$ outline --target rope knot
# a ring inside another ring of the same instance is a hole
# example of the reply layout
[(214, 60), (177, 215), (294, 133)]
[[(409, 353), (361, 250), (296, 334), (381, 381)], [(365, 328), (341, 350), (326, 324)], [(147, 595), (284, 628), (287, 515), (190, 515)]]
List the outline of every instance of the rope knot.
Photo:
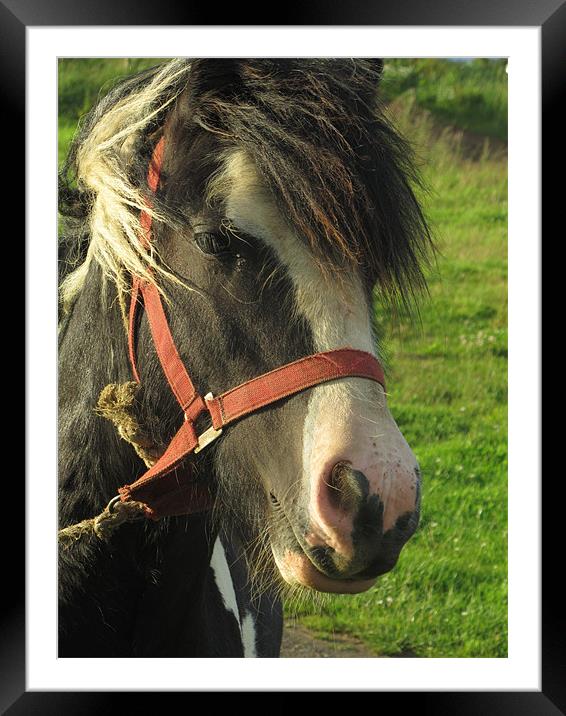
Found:
[(94, 533), (100, 540), (108, 542), (116, 528), (123, 523), (140, 519), (146, 517), (146, 508), (143, 503), (134, 501), (120, 502), (110, 508), (110, 504), (99, 515), (94, 518), (87, 519), (59, 530), (58, 537), (60, 546), (67, 548), (85, 534)]

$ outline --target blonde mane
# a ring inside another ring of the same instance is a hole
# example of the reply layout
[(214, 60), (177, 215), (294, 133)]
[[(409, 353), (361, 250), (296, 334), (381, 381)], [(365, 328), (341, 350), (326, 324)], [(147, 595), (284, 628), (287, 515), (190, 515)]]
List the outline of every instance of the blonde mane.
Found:
[(116, 99), (112, 92), (95, 108), (76, 138), (76, 149), (72, 158), (74, 173), (79, 191), (88, 196), (90, 204), (86, 227), (89, 237), (88, 249), (83, 261), (66, 276), (60, 287), (63, 308), (70, 307), (83, 287), (91, 264), (95, 261), (101, 267), (104, 277), (113, 281), (117, 287), (119, 299), (123, 304), (125, 295), (130, 289), (130, 275), (137, 275), (154, 284), (159, 273), (174, 278), (157, 261), (154, 247), (146, 247), (141, 240), (140, 210), (144, 209), (150, 212), (154, 221), (167, 221), (155, 208), (148, 210), (143, 186), (136, 186), (131, 179), (131, 168), (138, 145), (148, 128), (178, 96), (186, 83), (191, 63), (182, 59), (169, 62), (156, 69), (147, 82)]

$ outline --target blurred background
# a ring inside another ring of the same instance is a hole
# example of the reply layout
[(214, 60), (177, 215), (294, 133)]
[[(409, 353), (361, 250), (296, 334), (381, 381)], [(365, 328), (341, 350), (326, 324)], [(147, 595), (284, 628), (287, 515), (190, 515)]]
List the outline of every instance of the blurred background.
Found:
[[(389, 403), (393, 415), (416, 455), (423, 471), (423, 498), (421, 524), (393, 571), (379, 579), (374, 589), (357, 596), (325, 596), (313, 602), (287, 604), (283, 656), (507, 657), (507, 88), (506, 59), (386, 59), (380, 95), (393, 122), (412, 143), (428, 190), (418, 192), (439, 248), (436, 266), (428, 273), (429, 295), (420, 302), (420, 315), (390, 314), (376, 302), (375, 311), (383, 331), (387, 358)], [(80, 119), (118, 79), (156, 64), (160, 59), (59, 59), (59, 163), (63, 160)]]

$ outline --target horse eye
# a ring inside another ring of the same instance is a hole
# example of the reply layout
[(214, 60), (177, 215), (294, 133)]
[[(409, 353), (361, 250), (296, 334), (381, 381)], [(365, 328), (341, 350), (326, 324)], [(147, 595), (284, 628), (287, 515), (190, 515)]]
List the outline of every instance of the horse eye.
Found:
[(211, 255), (217, 255), (225, 253), (228, 251), (230, 244), (230, 235), (211, 232), (200, 232), (194, 234), (194, 240), (197, 246), (203, 253)]

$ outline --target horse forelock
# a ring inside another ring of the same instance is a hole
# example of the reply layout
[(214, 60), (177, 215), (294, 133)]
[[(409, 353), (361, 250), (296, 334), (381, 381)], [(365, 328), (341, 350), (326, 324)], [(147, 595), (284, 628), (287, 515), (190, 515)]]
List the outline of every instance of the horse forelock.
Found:
[(75, 250), (73, 260), (62, 267), (61, 299), (64, 306), (71, 305), (84, 284), (90, 265), (94, 260), (101, 266), (104, 276), (115, 282), (120, 295), (129, 290), (130, 275), (138, 275), (151, 282), (155, 281), (154, 273), (167, 273), (158, 261), (153, 247), (146, 247), (142, 240), (143, 232), (139, 215), (143, 209), (157, 221), (167, 221), (167, 214), (148, 206), (147, 165), (151, 152), (150, 136), (159, 133), (165, 114), (185, 85), (189, 70), (188, 60), (176, 60), (130, 78), (119, 84), (100, 101), (85, 119), (74, 138), (68, 157), (60, 176), (60, 211), (66, 219), (71, 237), (64, 240), (68, 253), (73, 255), (73, 247), (68, 251), (68, 244), (87, 234), (89, 238), (86, 250), (83, 239), (82, 250)]
[[(389, 296), (409, 300), (413, 291), (425, 285), (421, 266), (426, 263), (432, 248), (430, 233), (414, 192), (421, 182), (414, 165), (411, 147), (391, 126), (376, 95), (382, 67), (369, 60), (244, 60), (235, 62), (230, 88), (194, 95), (193, 121), (207, 131), (213, 132), (248, 157), (297, 235), (323, 265), (330, 269), (359, 268)], [(210, 194), (220, 197), (231, 189), (221, 177), (214, 177)], [(240, 154), (231, 152), (225, 163), (224, 177), (234, 178), (234, 157)], [(197, 66), (194, 71), (207, 72)]]

